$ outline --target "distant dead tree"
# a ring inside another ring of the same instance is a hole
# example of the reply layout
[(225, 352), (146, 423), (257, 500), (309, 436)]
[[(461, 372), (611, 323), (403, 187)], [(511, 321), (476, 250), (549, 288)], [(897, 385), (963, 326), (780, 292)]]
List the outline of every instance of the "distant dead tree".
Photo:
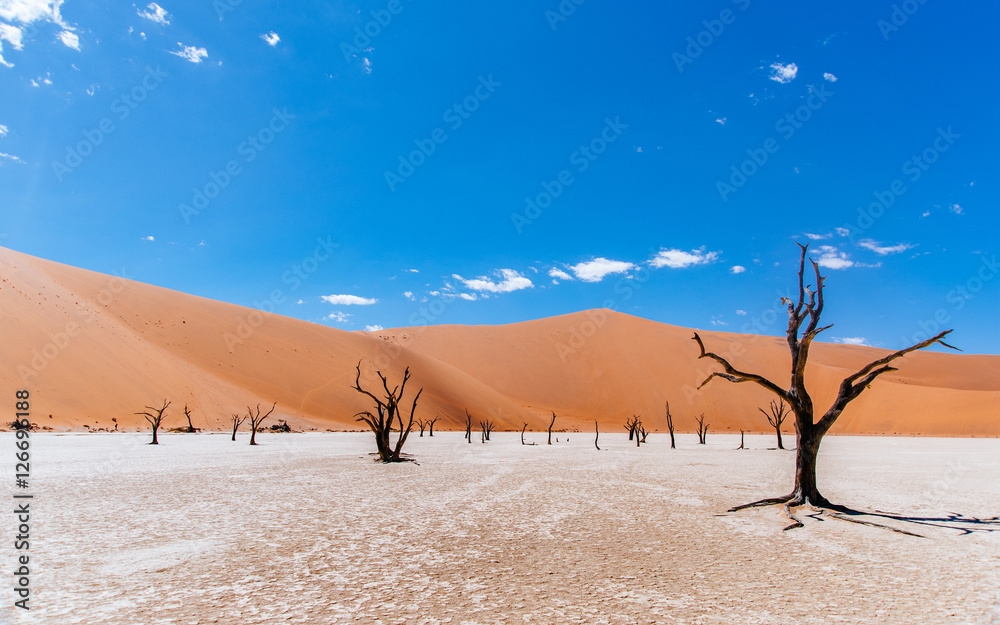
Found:
[(741, 436), (741, 441), (740, 446), (735, 449), (740, 450), (741, 450), (745, 449), (744, 442), (744, 432), (741, 428), (740, 432)]
[(624, 428), (629, 432), (629, 441), (634, 440), (637, 424), (638, 426), (638, 417), (635, 415), (625, 421)]
[(493, 429), (495, 424), (487, 418), (485, 421), (480, 421), (480, 423), (482, 434), (482, 442), (490, 441), (490, 435)]
[(771, 399), (770, 406), (770, 414), (766, 412), (761, 408), (757, 409), (766, 416), (771, 426), (775, 428), (777, 436), (777, 448), (783, 450), (784, 448), (782, 439), (781, 426), (789, 414), (787, 407), (783, 399), (779, 399), (778, 403)]
[[(713, 379), (719, 377), (735, 383), (752, 382), (766, 389), (788, 404), (795, 417), (797, 450), (794, 487), (789, 495), (766, 499), (734, 507), (731, 511), (767, 505), (784, 505), (787, 516), (794, 522), (786, 530), (803, 525), (790, 510), (791, 506), (809, 505), (844, 512), (848, 508), (833, 505), (817, 490), (816, 471), (818, 451), (823, 438), (850, 402), (862, 394), (880, 375), (898, 370), (888, 364), (910, 352), (924, 348), (936, 343), (951, 349), (957, 349), (941, 340), (953, 330), (947, 330), (904, 349), (893, 352), (866, 365), (842, 381), (835, 399), (819, 420), (815, 419), (814, 406), (805, 384), (807, 359), (811, 345), (816, 336), (831, 327), (818, 325), (824, 304), (823, 293), (825, 278), (820, 275), (819, 265), (810, 258), (815, 277), (815, 288), (805, 283), (804, 274), (808, 245), (799, 244), (801, 251), (798, 275), (798, 302), (785, 298), (789, 320), (786, 334), (791, 356), (791, 383), (787, 390), (761, 375), (738, 370), (723, 357), (707, 351), (701, 338), (696, 332), (693, 338), (700, 348), (700, 358), (709, 358), (721, 365), (724, 372), (712, 372), (699, 387), (703, 387)], [(842, 515), (836, 515), (845, 520), (854, 520)]]
[(552, 414), (552, 418), (550, 424), (548, 428), (548, 445), (552, 445), (552, 430), (555, 421), (557, 417), (556, 413), (553, 410)]
[(435, 416), (435, 417), (427, 422), (429, 427), (429, 436), (433, 438), (433, 430), (435, 422), (439, 420), (440, 418), (439, 416)]
[(186, 403), (183, 410), (188, 423), (188, 433), (194, 433), (199, 430), (193, 426), (191, 419), (191, 413)]
[(147, 410), (143, 412), (137, 412), (135, 414), (144, 416), (151, 426), (152, 430), (152, 441), (148, 444), (153, 445), (158, 445), (157, 434), (158, 430), (164, 418), (164, 412), (171, 403), (164, 398), (163, 406), (159, 408), (148, 406), (144, 406)]
[(645, 428), (643, 424), (640, 419), (637, 428), (636, 433), (637, 447), (640, 444), (645, 444), (649, 432)]
[(595, 418), (595, 446), (599, 451), (600, 449), (599, 445), (598, 447), (599, 431), (599, 427), (598, 422)]
[(468, 411), (466, 409), (466, 415), (467, 419), (465, 437), (471, 445), (472, 418)]
[(669, 408), (669, 400), (666, 403), (666, 419), (671, 441), (671, 448), (674, 449), (675, 447), (674, 431), (674, 427), (671, 414)]
[(699, 444), (706, 444), (706, 440), (708, 428), (708, 425), (704, 423), (705, 417), (703, 412), (697, 419), (698, 425), (697, 432), (699, 440)]
[[(368, 411), (364, 411), (355, 415), (358, 421), (363, 421), (368, 425), (375, 435), (379, 459), (384, 463), (405, 461), (401, 456), (402, 448), (412, 428), (416, 406), (423, 389), (418, 390), (414, 397), (408, 420), (405, 423), (399, 403), (403, 397), (406, 385), (410, 377), (409, 366), (404, 371), (402, 383), (390, 390), (387, 378), (380, 371), (376, 371), (385, 392), (384, 398), (380, 398), (362, 388), (360, 384), (360, 364), (359, 360), (354, 388), (358, 392), (368, 396), (375, 404), (377, 416)], [(397, 420), (399, 433), (394, 447), (391, 443), (390, 433)]]
[(247, 405), (248, 416), (251, 426), (251, 434), (250, 445), (256, 445), (255, 436), (264, 420), (274, 411), (276, 405), (275, 401), (271, 409), (265, 414), (261, 415), (259, 402), (256, 407), (256, 413)]
[(525, 445), (524, 437), (524, 433), (527, 426), (527, 422), (523, 422), (523, 426), (521, 432), (521, 445)]
[(232, 441), (236, 441), (236, 436), (238, 428), (247, 418), (246, 416), (242, 416), (238, 414), (234, 413), (232, 416), (233, 431), (232, 432)]
[(420, 434), (419, 432), (419, 437), (423, 437), (426, 426), (427, 427), (428, 423), (427, 421), (422, 419), (418, 419), (417, 424), (419, 428)]

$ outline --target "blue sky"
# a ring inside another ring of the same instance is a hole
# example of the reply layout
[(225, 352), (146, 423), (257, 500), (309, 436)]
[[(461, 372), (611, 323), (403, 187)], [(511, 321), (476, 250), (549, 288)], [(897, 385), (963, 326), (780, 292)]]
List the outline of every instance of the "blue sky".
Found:
[(426, 324), (498, 324), (604, 307), (675, 325), (741, 332), (784, 333), (778, 293), (794, 286), (798, 241), (806, 242), (827, 276), (826, 339), (899, 349), (940, 325), (956, 328), (951, 342), (973, 353), (1000, 353), (995, 321), (1000, 302), (997, 254), (997, 48), (993, 37), (1000, 7), (988, 3), (850, 2), (820, 7), (738, 0), (677, 7), (651, 2), (621, 4), (564, 0), (476, 5), (401, 0), (348, 3), (163, 2), (111, 5), (79, 0), (0, 0), (0, 245), (57, 261), (349, 330)]

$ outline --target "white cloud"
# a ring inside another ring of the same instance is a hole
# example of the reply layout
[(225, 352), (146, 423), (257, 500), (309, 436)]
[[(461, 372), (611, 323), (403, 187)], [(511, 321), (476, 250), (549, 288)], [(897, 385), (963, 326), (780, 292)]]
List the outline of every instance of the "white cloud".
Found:
[(370, 74), (372, 71), (372, 61), (367, 57), (362, 58), (362, 69), (366, 74)]
[(964, 209), (958, 204), (956, 203), (949, 206), (949, 210), (954, 213), (958, 215), (963, 215), (964, 213)]
[(932, 212), (928, 210), (921, 214), (921, 218), (925, 218), (928, 217), (931, 213)]
[(192, 63), (201, 63), (203, 58), (207, 58), (208, 54), (206, 49), (193, 46), (186, 46), (179, 42), (176, 44), (182, 48), (178, 51), (170, 51), (170, 54), (183, 58)]
[(458, 298), (464, 299), (470, 301), (475, 301), (479, 298), (476, 294), (468, 293), (462, 293), (458, 294)]
[(0, 137), (2, 137), (8, 134), (8, 128), (6, 125), (0, 124)]
[(821, 234), (807, 233), (803, 233), (806, 237), (812, 240), (822, 240), (827, 239), (832, 237), (832, 233)]
[(42, 84), (47, 85), (51, 85), (53, 84), (49, 73), (47, 73), (46, 77), (38, 77), (35, 79), (31, 79), (30, 82), (31, 86), (36, 87), (40, 87)]
[(61, 42), (66, 46), (75, 50), (80, 51), (80, 46), (79, 37), (74, 33), (68, 30), (62, 30), (58, 36)]
[(371, 332), (375, 332), (380, 331), (384, 329), (381, 325), (376, 324), (374, 325), (366, 325), (364, 328), (365, 331)]
[(261, 34), (260, 37), (263, 40), (269, 45), (273, 47), (277, 45), (280, 40), (280, 36), (273, 31), (268, 32), (270, 33)]
[(724, 117), (720, 117), (715, 119), (715, 122), (721, 124), (719, 125), (725, 126), (728, 119)]
[(891, 246), (881, 246), (878, 242), (871, 239), (864, 239), (858, 242), (859, 247), (872, 251), (881, 256), (903, 252), (916, 246), (906, 243), (902, 243)]
[(839, 251), (835, 246), (819, 246), (820, 257), (816, 260), (819, 266), (831, 269), (845, 269), (854, 266), (855, 263), (849, 259), (847, 254)]
[(790, 82), (796, 78), (798, 70), (797, 64), (793, 63), (784, 64), (777, 62), (770, 65), (772, 72), (769, 77), (770, 79), (783, 84)]
[(870, 346), (867, 340), (863, 337), (833, 337), (833, 340), (838, 343), (846, 344), (851, 345), (859, 345)]
[[(7, 41), (16, 50), (20, 50), (23, 48), (22, 41), (22, 32), (19, 28), (9, 24), (0, 23), (0, 53), (2, 53), (2, 42)], [(3, 59), (2, 54), (0, 54), (0, 64), (4, 65), (11, 68), (13, 65)]]
[(747, 311), (741, 309), (737, 309), (736, 312), (737, 315), (744, 316), (748, 315)]
[(24, 164), (26, 163), (22, 159), (15, 155), (0, 152), (0, 159), (7, 159), (11, 161), (17, 163)]
[(703, 246), (701, 249), (695, 250), (688, 252), (676, 249), (662, 250), (652, 259), (648, 262), (655, 268), (669, 267), (673, 269), (684, 268), (696, 265), (707, 264), (715, 261), (718, 256), (718, 252), (710, 252), (706, 253)]
[(548, 275), (559, 280), (571, 281), (574, 278), (569, 274), (561, 269), (555, 268), (549, 269)]
[(734, 274), (738, 274), (742, 273), (746, 271), (746, 268), (742, 266), (738, 265), (735, 265), (730, 268), (730, 272)]
[(295, 303), (300, 305), (305, 303), (306, 302), (302, 299), (300, 299)]
[(711, 319), (711, 325), (716, 326), (726, 326), (729, 324), (728, 323), (717, 317), (713, 315)]
[(332, 320), (339, 323), (346, 323), (351, 314), (338, 311), (327, 315), (326, 319)]
[(407, 291), (403, 293), (404, 297), (412, 301), (415, 300), (414, 294), (410, 291)]
[(154, 236), (150, 235), (143, 237), (141, 237), (141, 240), (148, 241), (155, 241), (155, 240)]
[(834, 74), (830, 73), (824, 73), (823, 76), (824, 79), (830, 82), (836, 82), (838, 79)]
[(477, 291), (495, 293), (503, 293), (515, 291), (533, 287), (531, 280), (523, 276), (519, 273), (511, 269), (500, 269), (493, 272), (493, 274), (501, 278), (500, 282), (495, 282), (485, 276), (481, 276), (475, 279), (467, 280), (456, 274), (452, 277), (460, 281), (468, 288)]
[(147, 5), (147, 11), (137, 11), (137, 15), (143, 18), (157, 23), (163, 25), (170, 25), (170, 17), (166, 10), (155, 2)]
[(404, 271), (414, 273), (419, 273), (419, 271), (418, 269), (414, 269), (410, 268), (412, 269), (407, 269)]
[(337, 294), (335, 295), (331, 295), (321, 296), (321, 299), (326, 302), (335, 305), (371, 305), (377, 303), (379, 300), (372, 298), (366, 298), (354, 295), (344, 294)]
[(835, 227), (836, 234), (842, 237), (846, 237), (850, 234), (850, 230), (846, 228), (841, 227), (837, 227), (836, 229)]
[(598, 282), (608, 275), (613, 274), (624, 273), (635, 268), (634, 264), (628, 262), (611, 260), (601, 257), (588, 261), (579, 263), (569, 268), (575, 275), (579, 279), (586, 282)]
[(643, 151), (642, 147), (641, 146), (637, 146), (636, 148), (636, 152), (638, 153), (642, 153)]
[(0, 17), (9, 22), (19, 22), (26, 24), (39, 20), (49, 21), (65, 27), (59, 10), (64, 0), (1, 0), (0, 5)]

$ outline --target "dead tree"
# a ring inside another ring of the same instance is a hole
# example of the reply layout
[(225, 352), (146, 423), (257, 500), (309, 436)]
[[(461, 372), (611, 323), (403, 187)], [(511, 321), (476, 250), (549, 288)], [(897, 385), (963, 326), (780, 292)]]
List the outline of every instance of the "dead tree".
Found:
[(262, 415), (260, 413), (260, 404), (257, 404), (256, 413), (247, 405), (248, 416), (251, 426), (251, 434), (250, 445), (256, 445), (255, 436), (264, 420), (274, 411), (276, 405), (275, 401), (271, 409), (266, 414)]
[(246, 416), (242, 416), (238, 414), (234, 413), (232, 416), (233, 429), (232, 434), (232, 441), (236, 441), (236, 436), (238, 428), (247, 418)]
[(798, 275), (798, 294), (797, 303), (782, 297), (782, 302), (786, 304), (789, 320), (786, 335), (791, 355), (791, 379), (789, 388), (785, 389), (761, 375), (742, 371), (732, 366), (726, 358), (707, 351), (701, 338), (696, 332), (693, 338), (700, 348), (700, 358), (709, 358), (722, 366), (725, 372), (713, 372), (700, 384), (700, 389), (717, 377), (736, 383), (751, 382), (766, 389), (788, 404), (795, 417), (797, 450), (794, 486), (790, 494), (734, 507), (731, 511), (752, 507), (771, 505), (785, 505), (786, 514), (795, 522), (786, 529), (802, 526), (801, 522), (790, 512), (789, 507), (809, 504), (816, 507), (844, 511), (844, 506), (834, 506), (818, 490), (816, 480), (817, 457), (821, 441), (850, 402), (854, 400), (882, 374), (898, 370), (888, 364), (910, 352), (924, 348), (936, 343), (951, 349), (957, 349), (941, 340), (953, 330), (945, 330), (932, 337), (903, 349), (891, 353), (868, 364), (842, 380), (835, 400), (817, 421), (815, 417), (814, 405), (805, 385), (806, 365), (810, 347), (816, 336), (833, 326), (818, 326), (824, 303), (824, 277), (820, 275), (819, 265), (810, 258), (815, 277), (815, 288), (806, 284), (804, 276), (808, 245), (799, 245), (801, 251)]
[(629, 441), (634, 440), (636, 429), (638, 422), (638, 417), (635, 415), (625, 421), (624, 428), (629, 432)]
[(427, 422), (429, 427), (429, 436), (433, 438), (433, 430), (435, 422), (439, 420), (440, 418), (439, 416), (435, 416), (435, 418), (430, 420)]
[(466, 415), (467, 419), (465, 437), (471, 445), (472, 418), (466, 409)]
[(666, 405), (666, 419), (671, 441), (671, 449), (675, 449), (674, 428), (672, 418), (669, 408), (669, 403), (667, 400)]
[(525, 445), (524, 437), (524, 433), (527, 426), (527, 422), (523, 422), (523, 426), (521, 432), (521, 445)]
[(552, 429), (557, 416), (553, 410), (552, 414), (552, 418), (550, 424), (548, 428), (548, 445), (552, 445)]
[(420, 430), (419, 437), (423, 437), (424, 435), (425, 428), (427, 427), (428, 423), (427, 421), (422, 419), (418, 419), (417, 424)]
[[(405, 461), (401, 456), (402, 448), (412, 428), (416, 406), (423, 389), (418, 390), (414, 397), (408, 420), (405, 423), (399, 403), (404, 395), (406, 385), (410, 377), (409, 366), (404, 370), (402, 384), (390, 390), (387, 379), (380, 371), (376, 371), (385, 392), (384, 398), (380, 398), (362, 388), (360, 384), (360, 362), (359, 360), (354, 390), (367, 396), (376, 403), (377, 416), (368, 411), (364, 411), (355, 415), (358, 421), (363, 421), (368, 425), (375, 435), (379, 459), (384, 463)], [(391, 443), (390, 434), (394, 424), (400, 432), (394, 447)]]
[(496, 424), (488, 419), (484, 421), (480, 421), (480, 424), (484, 441), (490, 441), (490, 436)]
[(708, 425), (704, 423), (705, 417), (703, 412), (696, 420), (698, 424), (697, 432), (699, 440), (699, 444), (706, 444), (706, 440), (708, 428)]
[(183, 410), (188, 423), (188, 433), (195, 433), (198, 429), (194, 428), (191, 420), (191, 413), (186, 403)]
[(744, 445), (744, 432), (741, 428), (740, 432), (741, 436), (741, 441), (740, 446), (735, 449), (740, 450), (746, 449)]
[(152, 430), (152, 441), (148, 444), (153, 445), (158, 445), (157, 434), (158, 430), (164, 418), (164, 412), (171, 403), (165, 399), (162, 408), (155, 408), (151, 406), (145, 406), (147, 411), (134, 413), (143, 416), (151, 426)]
[(598, 422), (595, 418), (595, 446), (598, 451), (600, 451), (600, 447), (598, 446), (599, 432), (599, 427)]
[(640, 420), (636, 434), (637, 440), (640, 444), (645, 444), (649, 432), (645, 428)]
[(771, 426), (775, 428), (777, 436), (777, 448), (783, 450), (783, 445), (781, 429), (782, 424), (789, 414), (788, 408), (783, 399), (779, 399), (778, 403), (771, 399), (770, 406), (770, 414), (766, 412), (761, 408), (757, 409), (766, 416)]

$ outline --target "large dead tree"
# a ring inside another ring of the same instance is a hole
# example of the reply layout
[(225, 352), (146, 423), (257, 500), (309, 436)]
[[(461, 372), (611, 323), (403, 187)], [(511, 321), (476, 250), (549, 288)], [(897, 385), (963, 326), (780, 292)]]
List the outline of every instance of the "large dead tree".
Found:
[(708, 429), (708, 424), (705, 424), (705, 416), (703, 412), (696, 420), (698, 424), (697, 433), (699, 440), (699, 444), (706, 444), (707, 433)]
[(777, 448), (782, 450), (784, 449), (781, 430), (782, 424), (789, 414), (788, 407), (782, 398), (777, 401), (771, 400), (769, 408), (771, 413), (765, 412), (762, 408), (758, 408), (766, 417), (771, 426), (775, 428), (777, 437)]
[(556, 413), (553, 410), (552, 414), (552, 418), (550, 424), (548, 428), (548, 445), (552, 445), (552, 430), (555, 421), (557, 417)]
[(910, 352), (924, 348), (936, 343), (952, 349), (957, 349), (941, 340), (953, 330), (947, 330), (909, 347), (891, 353), (868, 364), (842, 381), (836, 397), (830, 406), (817, 420), (813, 403), (805, 385), (805, 370), (811, 344), (817, 335), (833, 326), (819, 326), (824, 304), (824, 277), (820, 275), (819, 265), (813, 260), (809, 260), (815, 275), (815, 287), (806, 284), (804, 276), (808, 245), (799, 245), (801, 251), (798, 275), (798, 294), (797, 303), (782, 297), (782, 302), (786, 304), (789, 319), (786, 336), (791, 356), (791, 379), (789, 388), (785, 389), (761, 375), (742, 371), (731, 365), (727, 359), (707, 350), (700, 336), (696, 332), (693, 338), (700, 348), (700, 358), (709, 358), (721, 365), (725, 371), (711, 373), (698, 388), (703, 387), (716, 377), (735, 383), (751, 382), (766, 389), (788, 404), (795, 417), (796, 439), (796, 464), (794, 486), (790, 494), (734, 507), (730, 511), (766, 505), (784, 505), (788, 516), (795, 522), (786, 529), (801, 526), (801, 522), (789, 511), (789, 507), (809, 504), (815, 507), (836, 510), (845, 510), (844, 506), (834, 506), (818, 490), (816, 476), (817, 457), (821, 441), (850, 402), (855, 399), (881, 375), (898, 370), (888, 364)]
[(233, 427), (232, 436), (231, 440), (235, 442), (238, 428), (245, 421), (247, 417), (236, 413), (232, 414), (232, 421)]
[(151, 426), (152, 430), (152, 441), (148, 444), (153, 445), (158, 445), (157, 433), (164, 418), (165, 411), (171, 402), (165, 399), (162, 407), (158, 408), (150, 406), (144, 406), (147, 410), (143, 412), (137, 412), (135, 414), (144, 416)]
[(250, 445), (257, 445), (255, 441), (255, 436), (264, 420), (273, 413), (276, 405), (275, 401), (271, 408), (266, 414), (261, 415), (260, 403), (256, 405), (256, 413), (247, 405), (248, 416), (251, 426), (251, 434)]
[(669, 409), (669, 403), (667, 400), (666, 405), (666, 419), (671, 441), (671, 448), (674, 449), (675, 447), (674, 431), (674, 427), (673, 423), (672, 416)]
[[(381, 380), (385, 396), (381, 398), (363, 389), (360, 384), (360, 361), (359, 361), (354, 389), (370, 398), (375, 404), (377, 416), (369, 411), (364, 411), (355, 415), (358, 421), (363, 421), (368, 425), (375, 435), (379, 460), (385, 463), (405, 461), (401, 456), (402, 448), (413, 426), (415, 409), (423, 389), (419, 389), (413, 399), (408, 421), (404, 421), (402, 410), (400, 403), (403, 397), (406, 385), (410, 378), (410, 372), (408, 366), (404, 371), (402, 383), (390, 390), (387, 378), (379, 371), (375, 372)], [(400, 431), (394, 447), (390, 440), (390, 433), (394, 426)]]

